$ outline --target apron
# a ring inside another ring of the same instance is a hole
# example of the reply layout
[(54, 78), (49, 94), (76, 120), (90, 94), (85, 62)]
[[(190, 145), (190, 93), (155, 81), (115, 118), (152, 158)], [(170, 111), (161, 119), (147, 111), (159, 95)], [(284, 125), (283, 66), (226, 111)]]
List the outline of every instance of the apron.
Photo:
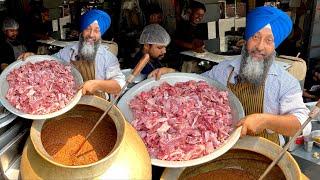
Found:
[(13, 45), (11, 42), (7, 41), (9, 43), (13, 50), (15, 59), (16, 59), (23, 53), (27, 51), (26, 47), (23, 45), (22, 44), (18, 45)]
[(152, 71), (159, 68), (164, 67), (160, 61), (158, 60), (152, 60), (154, 61), (150, 60), (148, 63), (152, 69)]
[[(264, 89), (264, 85), (257, 87), (253, 84), (249, 83), (238, 83), (234, 84), (230, 83), (231, 74), (233, 73), (234, 69), (233, 69), (229, 75), (227, 83), (227, 87), (235, 94), (243, 106), (245, 114), (245, 115), (249, 115), (255, 113), (263, 113)], [(271, 133), (273, 134), (268, 133), (265, 128), (261, 133), (255, 134), (250, 134), (250, 135), (263, 137), (279, 145), (280, 144), (279, 137), (277, 133)]]
[[(70, 61), (80, 73), (82, 76), (84, 82), (88, 81), (89, 80), (94, 80), (95, 78), (95, 61), (81, 60), (77, 60), (75, 61)], [(106, 95), (105, 93), (100, 91), (99, 93), (98, 91), (93, 94), (102, 98), (106, 99)], [(73, 57), (73, 56), (74, 55), (70, 56)]]

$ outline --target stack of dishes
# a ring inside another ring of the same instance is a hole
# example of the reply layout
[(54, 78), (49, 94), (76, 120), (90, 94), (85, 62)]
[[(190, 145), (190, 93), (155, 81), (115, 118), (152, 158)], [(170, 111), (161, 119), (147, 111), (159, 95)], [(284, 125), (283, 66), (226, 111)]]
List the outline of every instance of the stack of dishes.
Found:
[(16, 119), (17, 116), (11, 113), (0, 103), (0, 136), (10, 128), (12, 124), (13, 124), (15, 123), (11, 123)]
[(29, 121), (20, 119), (14, 114), (9, 111), (0, 103), (0, 175), (0, 179), (18, 179), (19, 175), (19, 167), (21, 156), (22, 149), (27, 137), (28, 137), (29, 127), (28, 128)]

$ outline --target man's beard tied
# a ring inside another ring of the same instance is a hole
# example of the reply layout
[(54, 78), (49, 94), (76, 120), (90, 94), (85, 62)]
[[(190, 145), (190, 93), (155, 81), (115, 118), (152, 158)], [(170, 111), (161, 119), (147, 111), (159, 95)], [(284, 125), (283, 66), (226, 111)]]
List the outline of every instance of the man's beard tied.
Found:
[(79, 40), (79, 59), (82, 60), (94, 61), (97, 53), (97, 51), (101, 43), (101, 40), (99, 40), (92, 45), (86, 42), (83, 37), (84, 36), (80, 35)]
[(245, 82), (250, 83), (258, 87), (264, 84), (266, 78), (270, 67), (272, 64), (274, 60), (275, 54), (275, 52), (271, 55), (267, 57), (262, 60), (254, 60), (250, 55), (247, 50), (245, 44), (242, 49), (241, 56), (240, 70), (238, 78), (239, 82)]

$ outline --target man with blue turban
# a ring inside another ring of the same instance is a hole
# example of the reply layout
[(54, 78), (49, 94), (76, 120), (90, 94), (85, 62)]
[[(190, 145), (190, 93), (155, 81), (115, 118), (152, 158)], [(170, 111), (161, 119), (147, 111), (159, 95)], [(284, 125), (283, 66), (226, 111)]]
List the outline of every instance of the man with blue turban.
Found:
[(82, 87), (83, 95), (88, 93), (102, 96), (106, 95), (103, 92), (114, 94), (118, 93), (125, 84), (125, 76), (122, 74), (117, 57), (108, 50), (106, 46), (101, 45), (101, 36), (109, 29), (111, 22), (111, 17), (105, 12), (100, 10), (94, 9), (89, 11), (88, 11), (81, 16), (80, 28), (81, 32), (79, 39), (79, 41), (65, 47), (55, 54), (53, 55), (58, 58), (71, 63), (79, 70), (85, 82)]
[[(303, 102), (301, 89), (298, 81), (286, 71), (275, 63), (275, 49), (290, 33), (292, 29), (292, 21), (288, 15), (275, 7), (263, 6), (252, 10), (247, 16), (245, 36), (246, 43), (243, 47), (241, 55), (232, 60), (226, 60), (213, 67), (210, 71), (205, 72), (203, 75), (216, 80), (229, 88), (238, 98), (242, 104), (245, 112), (246, 117), (240, 120), (238, 126), (242, 126), (241, 135), (256, 135), (264, 137), (280, 145), (279, 133), (286, 136), (292, 136), (296, 133), (308, 116), (308, 110)], [(310, 124), (304, 129), (304, 133), (311, 132), (311, 126)]]
[[(264, 137), (280, 145), (279, 133), (286, 136), (292, 136), (296, 133), (308, 116), (308, 110), (303, 102), (301, 89), (298, 81), (286, 71), (275, 63), (275, 50), (288, 36), (292, 29), (292, 21), (286, 13), (274, 7), (268, 6), (263, 6), (255, 9), (248, 13), (246, 23), (245, 38), (246, 42), (243, 47), (241, 55), (234, 60), (225, 61), (214, 67), (203, 75), (219, 81), (229, 88), (239, 99), (243, 106), (246, 116), (237, 124), (242, 127), (241, 135), (256, 135)], [(311, 132), (311, 124), (305, 128), (304, 133)]]

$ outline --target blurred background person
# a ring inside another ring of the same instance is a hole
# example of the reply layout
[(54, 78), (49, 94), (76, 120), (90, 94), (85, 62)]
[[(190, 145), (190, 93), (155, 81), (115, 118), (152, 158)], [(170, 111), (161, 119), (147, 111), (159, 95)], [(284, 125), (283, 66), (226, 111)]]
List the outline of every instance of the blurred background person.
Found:
[[(43, 2), (42, 0), (38, 1), (34, 0), (30, 0), (28, 7), (28, 12), (25, 21), (24, 25), (25, 31), (24, 35), (26, 39), (27, 46), (30, 50), (34, 52), (38, 52), (39, 46), (39, 45), (36, 40), (47, 40), (51, 38), (52, 32), (52, 24), (49, 18), (49, 9), (45, 7)], [(46, 54), (44, 53), (39, 53), (42, 54)]]
[(159, 5), (157, 4), (150, 4), (146, 10), (146, 14), (145, 12), (146, 18), (146, 25), (153, 24), (157, 24), (162, 25), (163, 21), (163, 12)]
[(39, 16), (35, 16), (32, 20), (32, 24), (31, 28), (32, 28), (31, 34), (33, 39), (38, 40), (46, 40), (51, 38), (52, 30), (52, 24), (49, 18), (49, 9), (47, 8), (42, 8), (40, 11), (40, 12)]
[(14, 19), (10, 18), (7, 18), (3, 20), (2, 29), (4, 36), (0, 43), (0, 54), (1, 68), (1, 72), (11, 63), (15, 61), (21, 54), (27, 51), (27, 49), (23, 43), (19, 40), (18, 41), (19, 29), (19, 25)]
[(307, 78), (304, 86), (303, 95), (303, 97), (305, 102), (311, 102), (319, 100), (320, 96), (320, 66), (319, 64), (315, 66), (315, 67), (312, 71), (312, 78), (308, 79)]
[(203, 50), (204, 41), (200, 39), (202, 33), (198, 25), (200, 24), (205, 14), (206, 10), (205, 6), (201, 3), (196, 1), (193, 1), (190, 6), (191, 12), (190, 16), (189, 16), (188, 20), (181, 20), (178, 24), (177, 22), (177, 26), (174, 39), (174, 43), (178, 48), (179, 52), (188, 50), (192, 50), (198, 52), (204, 51)]
[(199, 53), (205, 52), (204, 51), (203, 29), (200, 25), (202, 21), (206, 11), (205, 5), (199, 2), (195, 1), (191, 1), (189, 6), (190, 12), (188, 18), (183, 18), (177, 22), (176, 29), (173, 39), (173, 43), (171, 44), (169, 49), (168, 56), (170, 59), (174, 59), (176, 61), (171, 61), (169, 66), (175, 69), (179, 70), (183, 72), (194, 72), (196, 73), (200, 71), (200, 68), (198, 66), (198, 60), (195, 60), (195, 58), (182, 55), (180, 53), (184, 51), (193, 51)]

